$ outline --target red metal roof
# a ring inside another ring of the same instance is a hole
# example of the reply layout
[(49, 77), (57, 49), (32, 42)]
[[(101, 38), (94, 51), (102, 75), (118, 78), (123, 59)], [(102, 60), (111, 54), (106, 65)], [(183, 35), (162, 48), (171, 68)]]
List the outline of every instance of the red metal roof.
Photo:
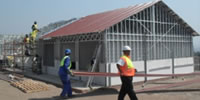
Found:
[(137, 5), (128, 7), (126, 8), (122, 8), (114, 10), (101, 13), (90, 15), (82, 18), (70, 24), (56, 30), (48, 34), (43, 36), (42, 38), (56, 37), (61, 36), (71, 35), (80, 34), (95, 32), (99, 32), (103, 31), (113, 25), (129, 17), (130, 16), (135, 14), (145, 9), (146, 8), (151, 6), (160, 1), (160, 0), (152, 2)]
[(122, 8), (114, 10), (101, 13), (90, 15), (82, 18), (70, 24), (56, 30), (50, 33), (43, 36), (42, 38), (58, 37), (61, 36), (71, 35), (82, 34), (95, 32), (99, 32), (103, 31), (113, 25), (116, 24), (121, 21), (149, 7), (161, 1), (162, 0), (158, 0), (151, 2), (137, 5), (128, 7), (126, 8)]

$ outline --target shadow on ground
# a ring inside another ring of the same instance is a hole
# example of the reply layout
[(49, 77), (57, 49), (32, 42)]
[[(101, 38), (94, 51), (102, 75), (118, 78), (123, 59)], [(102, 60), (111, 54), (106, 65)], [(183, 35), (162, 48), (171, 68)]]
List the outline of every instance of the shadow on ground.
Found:
[(137, 92), (137, 94), (146, 93), (151, 93), (149, 94), (156, 93), (163, 93), (176, 92), (200, 92), (200, 89), (177, 89), (175, 90), (155, 90), (149, 91)]
[[(110, 88), (98, 88), (100, 89), (93, 90), (89, 92), (81, 94), (78, 94), (71, 98), (69, 99), (71, 100), (83, 97), (85, 97), (98, 96), (105, 95), (118, 94), (118, 91), (116, 89)], [(61, 97), (57, 96), (54, 96), (56, 97), (46, 98), (32, 98), (28, 100), (64, 100), (59, 98)]]

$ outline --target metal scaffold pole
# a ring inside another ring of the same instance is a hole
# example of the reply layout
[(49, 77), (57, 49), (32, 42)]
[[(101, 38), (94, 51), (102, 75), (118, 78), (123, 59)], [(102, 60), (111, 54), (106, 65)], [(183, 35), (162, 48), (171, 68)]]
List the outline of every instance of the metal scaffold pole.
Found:
[[(147, 35), (146, 31), (143, 35), (143, 54), (144, 66), (144, 70), (146, 75), (147, 73), (147, 39), (146, 41), (147, 37), (146, 35)], [(145, 75), (144, 79), (144, 83), (148, 82), (147, 81), (147, 77)]]

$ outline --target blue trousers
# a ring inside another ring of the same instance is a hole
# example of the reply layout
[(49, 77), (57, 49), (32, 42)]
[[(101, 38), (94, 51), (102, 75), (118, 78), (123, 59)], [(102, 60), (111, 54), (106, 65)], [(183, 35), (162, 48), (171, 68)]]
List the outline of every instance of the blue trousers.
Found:
[(63, 89), (60, 95), (61, 96), (66, 96), (67, 93), (69, 95), (67, 96), (72, 96), (72, 90), (71, 86), (70, 77), (67, 75), (59, 75), (63, 85)]

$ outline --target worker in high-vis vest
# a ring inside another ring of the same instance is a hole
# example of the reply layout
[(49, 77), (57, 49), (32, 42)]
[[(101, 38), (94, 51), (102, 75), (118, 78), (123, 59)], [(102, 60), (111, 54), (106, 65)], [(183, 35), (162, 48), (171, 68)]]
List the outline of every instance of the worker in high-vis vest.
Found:
[[(60, 95), (61, 98), (65, 98), (72, 97), (72, 91), (70, 79), (70, 75), (73, 75), (72, 71), (70, 69), (72, 65), (71, 66), (71, 61), (69, 55), (71, 54), (71, 50), (70, 49), (66, 49), (65, 51), (65, 55), (62, 59), (60, 63), (59, 76), (61, 80), (63, 85), (63, 89)], [(66, 95), (67, 93), (67, 97)]]
[(123, 55), (119, 60), (117, 63), (117, 67), (119, 71), (120, 77), (122, 83), (120, 91), (118, 96), (118, 100), (124, 100), (125, 95), (128, 94), (129, 98), (132, 100), (138, 100), (136, 95), (133, 89), (133, 82), (132, 84), (133, 77), (135, 74), (136, 70), (134, 66), (133, 65), (132, 61), (130, 57), (131, 48), (128, 46), (124, 46), (123, 49)]
[(39, 32), (37, 22), (35, 21), (31, 28), (32, 28), (31, 37), (32, 42), (35, 43), (35, 41), (37, 36), (38, 30)]

